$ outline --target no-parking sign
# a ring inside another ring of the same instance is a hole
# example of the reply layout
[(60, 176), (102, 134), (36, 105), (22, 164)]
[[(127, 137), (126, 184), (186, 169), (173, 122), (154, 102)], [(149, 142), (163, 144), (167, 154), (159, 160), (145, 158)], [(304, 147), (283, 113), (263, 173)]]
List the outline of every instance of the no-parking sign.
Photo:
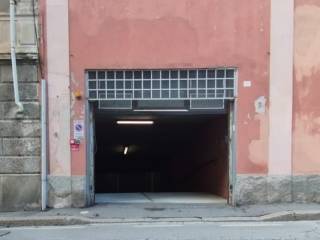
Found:
[(73, 128), (74, 134), (74, 139), (79, 139), (84, 137), (84, 120), (74, 120)]

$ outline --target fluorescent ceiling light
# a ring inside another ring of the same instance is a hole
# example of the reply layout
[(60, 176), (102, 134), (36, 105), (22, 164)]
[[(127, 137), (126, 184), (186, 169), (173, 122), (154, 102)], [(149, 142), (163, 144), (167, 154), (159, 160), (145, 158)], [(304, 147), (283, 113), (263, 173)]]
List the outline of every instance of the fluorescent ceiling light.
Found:
[(116, 124), (121, 125), (150, 125), (154, 124), (154, 121), (137, 121), (129, 120), (131, 121), (125, 120), (120, 120), (116, 122), (118, 123)]
[(140, 112), (187, 112), (190, 110), (186, 109), (136, 109), (133, 111)]
[(128, 151), (128, 147), (126, 146), (124, 149), (124, 155), (127, 155)]

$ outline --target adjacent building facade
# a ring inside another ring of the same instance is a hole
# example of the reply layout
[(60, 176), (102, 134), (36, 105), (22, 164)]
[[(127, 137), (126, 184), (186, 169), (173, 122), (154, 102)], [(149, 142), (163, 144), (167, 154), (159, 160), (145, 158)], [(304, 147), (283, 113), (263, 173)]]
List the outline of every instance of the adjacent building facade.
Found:
[(0, 211), (23, 209), (33, 209), (39, 207), (41, 193), (40, 174), (40, 156), (41, 152), (40, 143), (40, 98), (39, 89), (38, 59), (37, 38), (34, 30), (38, 24), (38, 5), (36, 0), (34, 6), (31, 1), (25, 0), (17, 1), (16, 10), (16, 52), (20, 95), (20, 99), (24, 107), (24, 112), (20, 114), (14, 100), (12, 74), (10, 48), (10, 37), (9, 30), (10, 28), (9, 1), (1, 1), (0, 4)]
[[(289, 202), (320, 202), (319, 122), (320, 110), (318, 89), (320, 74), (320, 3), (316, 0), (229, 0), (185, 0), (181, 1), (163, 0), (44, 0), (38, 1), (22, 0), (17, 2), (18, 24), (25, 24), (19, 31), (19, 74), (21, 95), (26, 111), (21, 115), (15, 114), (10, 73), (9, 51), (7, 22), (8, 14), (6, 5), (1, 5), (0, 70), (0, 209), (37, 208), (41, 202), (39, 93), (41, 77), (47, 82), (47, 107), (48, 125), (47, 133), (48, 159), (47, 185), (49, 207), (87, 206), (95, 203), (95, 195), (104, 192), (164, 191), (171, 192), (187, 191), (212, 193), (228, 200), (229, 204), (243, 204)], [(156, 126), (150, 130), (139, 129), (138, 133), (127, 129), (122, 130), (114, 124), (119, 121), (150, 120)], [(158, 151), (148, 145), (150, 141), (161, 148), (161, 161), (149, 153)], [(162, 140), (158, 137), (157, 126), (176, 141)], [(122, 148), (127, 149), (125, 154), (138, 162), (133, 166), (123, 160)], [(171, 147), (176, 144), (181, 149), (192, 149), (184, 154)], [(39, 45), (34, 29), (39, 26)], [(149, 166), (147, 160), (152, 158), (153, 164)], [(185, 136), (186, 129), (200, 129), (188, 132)], [(189, 145), (191, 141), (202, 143)], [(170, 179), (170, 185), (163, 179)]]

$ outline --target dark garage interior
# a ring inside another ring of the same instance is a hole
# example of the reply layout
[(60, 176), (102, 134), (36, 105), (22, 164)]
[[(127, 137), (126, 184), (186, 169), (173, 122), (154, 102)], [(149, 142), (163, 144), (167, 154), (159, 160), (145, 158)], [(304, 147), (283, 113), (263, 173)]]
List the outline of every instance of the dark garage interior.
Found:
[[(181, 114), (137, 116), (130, 116), (126, 117), (103, 113), (95, 115), (95, 193), (122, 193), (145, 192), (192, 192), (211, 193), (227, 199), (228, 195), (228, 114), (209, 114), (201, 115)], [(143, 119), (153, 120), (154, 124), (150, 125), (118, 125), (117, 120), (128, 120)]]

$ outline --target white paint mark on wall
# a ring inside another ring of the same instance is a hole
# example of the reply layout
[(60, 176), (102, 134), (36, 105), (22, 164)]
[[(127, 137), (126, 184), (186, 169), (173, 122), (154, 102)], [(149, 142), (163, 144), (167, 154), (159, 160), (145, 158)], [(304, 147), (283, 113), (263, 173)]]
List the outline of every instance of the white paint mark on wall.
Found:
[(244, 81), (243, 84), (244, 87), (247, 88), (252, 86), (252, 85), (251, 81)]

